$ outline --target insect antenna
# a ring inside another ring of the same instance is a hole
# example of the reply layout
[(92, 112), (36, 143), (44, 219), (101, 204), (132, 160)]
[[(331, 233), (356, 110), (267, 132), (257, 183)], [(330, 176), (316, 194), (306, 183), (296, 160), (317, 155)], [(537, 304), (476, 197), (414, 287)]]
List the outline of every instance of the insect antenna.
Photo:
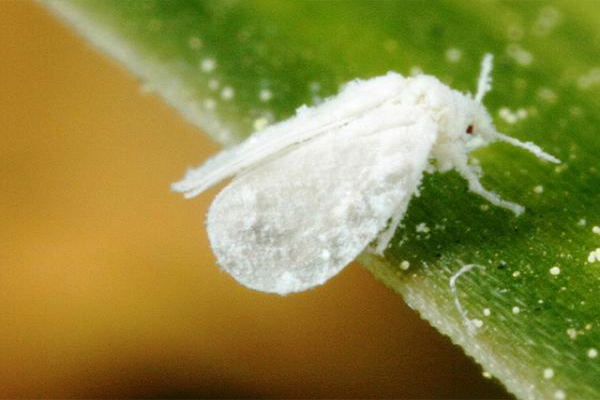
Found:
[[(514, 138), (495, 131), (490, 133), (492, 139), (506, 142), (513, 145), (524, 149), (530, 152), (539, 158), (555, 163), (560, 163), (560, 160), (553, 156), (545, 152), (538, 146), (531, 142), (522, 142)], [(485, 94), (491, 90), (491, 73), (493, 66), (493, 58), (492, 54), (488, 53), (483, 58), (481, 71), (478, 81), (477, 94), (476, 92), (475, 100), (481, 103)]]
[(496, 140), (505, 142), (528, 151), (535, 155), (537, 157), (553, 163), (560, 163), (560, 160), (553, 156), (545, 152), (538, 146), (531, 142), (522, 142), (514, 138), (495, 131), (490, 133), (491, 137)]
[(483, 57), (481, 72), (478, 80), (477, 91), (475, 98), (475, 100), (481, 103), (485, 94), (491, 90), (491, 73), (493, 66), (493, 58), (492, 54), (488, 53)]

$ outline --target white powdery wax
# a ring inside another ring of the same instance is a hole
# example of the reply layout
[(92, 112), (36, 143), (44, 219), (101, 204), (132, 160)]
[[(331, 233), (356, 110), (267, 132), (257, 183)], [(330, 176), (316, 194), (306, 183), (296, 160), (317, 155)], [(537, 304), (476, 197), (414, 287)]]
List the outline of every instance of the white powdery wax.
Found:
[(485, 56), (476, 96), (455, 91), (431, 76), (423, 75), (407, 78), (393, 72), (367, 80), (355, 80), (345, 85), (339, 94), (314, 107), (300, 106), (295, 116), (256, 133), (239, 146), (223, 151), (198, 168), (189, 170), (183, 180), (172, 186), (189, 198), (233, 175), (233, 180), (213, 201), (207, 216), (207, 228), (211, 245), (221, 267), (244, 285), (253, 289), (282, 294), (305, 290), (323, 283), (342, 269), (375, 240), (374, 252), (382, 254), (389, 243), (422, 179), (423, 172), (432, 168), (438, 171), (457, 170), (468, 182), (470, 190), (482, 196), (495, 205), (508, 209), (519, 215), (523, 210), (522, 206), (504, 200), (481, 185), (477, 171), (468, 165), (468, 153), (473, 147), (466, 145), (476, 134), (483, 145), (499, 140), (524, 148), (540, 158), (553, 162), (560, 162), (532, 143), (524, 143), (496, 131), (490, 116), (480, 101), (490, 88), (491, 55)]

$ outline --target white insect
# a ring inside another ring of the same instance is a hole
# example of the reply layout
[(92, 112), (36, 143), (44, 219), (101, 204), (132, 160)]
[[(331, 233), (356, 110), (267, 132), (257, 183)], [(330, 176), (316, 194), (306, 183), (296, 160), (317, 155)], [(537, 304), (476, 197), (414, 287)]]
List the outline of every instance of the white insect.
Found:
[(521, 147), (546, 160), (558, 163), (557, 159), (530, 142), (524, 143), (496, 131), (489, 114), (481, 102), (485, 93), (491, 89), (490, 78), (493, 57), (488, 54), (484, 58), (476, 96), (464, 94), (450, 88), (434, 77), (425, 75), (407, 78), (393, 72), (367, 80), (355, 80), (345, 85), (338, 95), (315, 107), (300, 106), (295, 116), (256, 133), (239, 146), (223, 151), (198, 168), (189, 170), (183, 180), (171, 186), (189, 199), (228, 177), (235, 177), (214, 199), (207, 216), (207, 229), (211, 245), (221, 267), (245, 286), (262, 291), (283, 294), (305, 290), (321, 284), (336, 274), (374, 242), (372, 250), (380, 254), (386, 249), (412, 198), (418, 189), (425, 170), (447, 171), (454, 169), (466, 179), (470, 190), (498, 206), (508, 209), (518, 215), (525, 209), (521, 206), (504, 200), (481, 185), (478, 170), (468, 164), (469, 141), (476, 132), (482, 145), (499, 140)]

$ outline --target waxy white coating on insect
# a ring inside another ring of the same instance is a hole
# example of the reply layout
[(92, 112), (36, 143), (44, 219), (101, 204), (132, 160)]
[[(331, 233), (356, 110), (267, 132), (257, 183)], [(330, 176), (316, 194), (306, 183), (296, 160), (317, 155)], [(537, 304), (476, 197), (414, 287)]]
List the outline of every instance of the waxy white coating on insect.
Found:
[(432, 76), (422, 75), (408, 78), (393, 72), (367, 80), (355, 80), (345, 85), (339, 94), (314, 107), (301, 106), (293, 117), (254, 134), (240, 145), (223, 151), (197, 169), (189, 170), (183, 180), (173, 185), (173, 189), (184, 193), (185, 198), (193, 197), (226, 178), (235, 177), (213, 201), (207, 216), (207, 229), (210, 241), (220, 266), (243, 284), (253, 289), (283, 294), (305, 290), (321, 284), (335, 275), (376, 240), (373, 250), (380, 255), (386, 249), (404, 215), (410, 200), (417, 191), (425, 171), (446, 171), (454, 169), (466, 179), (470, 190), (496, 205), (510, 210), (518, 215), (524, 211), (522, 206), (504, 200), (481, 185), (479, 170), (468, 164), (468, 154), (473, 148), (467, 144), (473, 135), (479, 135), (481, 145), (500, 140), (524, 148), (540, 158), (553, 162), (559, 161), (532, 143), (525, 143), (497, 132), (481, 100), (490, 87), (491, 55), (485, 55), (476, 96), (453, 90)]

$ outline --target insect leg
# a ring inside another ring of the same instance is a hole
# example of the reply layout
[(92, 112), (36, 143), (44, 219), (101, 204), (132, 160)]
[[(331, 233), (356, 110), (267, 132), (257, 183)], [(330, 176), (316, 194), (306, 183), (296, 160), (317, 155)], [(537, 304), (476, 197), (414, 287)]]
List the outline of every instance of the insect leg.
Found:
[(470, 191), (478, 194), (490, 202), (495, 205), (509, 210), (513, 212), (518, 216), (524, 211), (524, 206), (504, 200), (496, 193), (488, 190), (483, 187), (477, 174), (467, 163), (466, 158), (464, 160), (460, 160), (455, 164), (455, 168), (463, 178), (467, 180)]

